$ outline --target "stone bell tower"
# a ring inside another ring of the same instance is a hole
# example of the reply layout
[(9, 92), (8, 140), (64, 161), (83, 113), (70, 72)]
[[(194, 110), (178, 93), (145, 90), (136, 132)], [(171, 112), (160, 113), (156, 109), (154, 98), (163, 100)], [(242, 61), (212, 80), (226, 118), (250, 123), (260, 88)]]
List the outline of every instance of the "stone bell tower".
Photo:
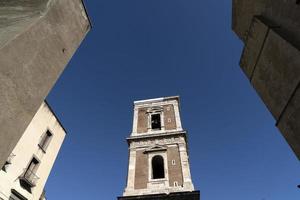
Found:
[(192, 181), (189, 164), (188, 152), (186, 136), (186, 132), (182, 129), (179, 110), (179, 96), (168, 97), (144, 100), (134, 102), (134, 113), (132, 133), (127, 139), (129, 147), (129, 161), (127, 181), (127, 185), (122, 197), (118, 197), (119, 200), (132, 200), (136, 199), (153, 200), (157, 199), (172, 200), (178, 199), (185, 200), (199, 200), (199, 191), (195, 191)]

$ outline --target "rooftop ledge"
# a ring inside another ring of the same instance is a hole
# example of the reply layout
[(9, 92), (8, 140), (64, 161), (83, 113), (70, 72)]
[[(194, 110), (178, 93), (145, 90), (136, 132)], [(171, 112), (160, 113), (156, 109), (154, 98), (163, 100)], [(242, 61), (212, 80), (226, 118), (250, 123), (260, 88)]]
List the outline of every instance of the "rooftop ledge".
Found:
[(149, 99), (144, 100), (140, 100), (134, 101), (134, 105), (139, 105), (143, 104), (152, 103), (161, 102), (169, 100), (177, 100), (179, 103), (179, 98), (180, 98), (177, 94), (177, 96), (164, 97)]

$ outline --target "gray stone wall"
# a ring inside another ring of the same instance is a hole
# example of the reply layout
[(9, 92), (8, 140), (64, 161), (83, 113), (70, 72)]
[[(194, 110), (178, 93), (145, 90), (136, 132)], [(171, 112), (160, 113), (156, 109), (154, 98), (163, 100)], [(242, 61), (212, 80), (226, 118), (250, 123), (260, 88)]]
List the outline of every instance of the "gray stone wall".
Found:
[(48, 6), (51, 2), (51, 0), (22, 0), (24, 1), (16, 0), (1, 0), (0, 3), (0, 47), (4, 46), (8, 42), (14, 38), (19, 34), (24, 31), (24, 29), (35, 22), (47, 12)]
[(243, 41), (245, 45), (240, 61), (240, 65), (253, 86), (276, 120), (276, 124), (279, 129), (300, 160), (300, 109), (298, 105), (300, 105), (299, 97), (300, 89), (300, 19), (300, 5), (293, 0), (280, 0), (276, 1), (268, 0), (257, 0), (253, 1), (241, 0), (233, 0), (233, 17), (232, 28)]
[(0, 3), (0, 79), (0, 106), (1, 110), (0, 119), (0, 165), (3, 164), (23, 133), (29, 123), (65, 67), (72, 56), (87, 33), (90, 29), (90, 24), (81, 0), (27, 0), (23, 1), (9, 0), (5, 0)]
[(232, 0), (232, 28), (240, 38), (244, 41), (246, 41), (248, 34), (250, 25), (252, 21), (254, 16), (262, 16), (269, 21), (269, 24), (275, 25), (281, 28), (281, 31), (294, 45), (299, 47), (300, 37), (300, 10), (300, 4), (297, 4), (297, 0), (276, 0), (278, 1), (270, 0), (254, 0), (250, 1), (246, 0)]

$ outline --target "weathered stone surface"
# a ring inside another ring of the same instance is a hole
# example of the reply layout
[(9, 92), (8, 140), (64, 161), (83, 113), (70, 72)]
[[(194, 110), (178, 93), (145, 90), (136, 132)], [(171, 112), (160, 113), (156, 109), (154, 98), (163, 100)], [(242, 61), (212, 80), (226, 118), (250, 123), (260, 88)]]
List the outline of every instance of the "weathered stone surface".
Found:
[(299, 86), (298, 84), (298, 88), (296, 91), (282, 116), (279, 120), (277, 124), (277, 126), (282, 133), (285, 138), (290, 145), (293, 150), (300, 160), (300, 121), (299, 123), (300, 115), (300, 91)]
[(300, 71), (300, 5), (294, 0), (280, 0), (276, 1), (268, 0), (256, 0), (252, 1), (244, 0), (233, 0), (233, 12), (232, 27), (235, 32), (243, 41), (245, 45), (240, 64), (245, 73), (260, 96), (276, 120), (280, 130), (300, 160), (300, 156), (299, 145), (300, 147), (299, 132), (300, 116), (296, 105), (300, 105), (300, 101), (297, 97), (299, 91)]
[(233, 29), (241, 39), (245, 41), (248, 35), (249, 28), (252, 21), (253, 16), (258, 15), (259, 15), (265, 10), (267, 3), (270, 0), (257, 0), (253, 1), (245, 0), (233, 0), (232, 3), (232, 27)]
[(252, 82), (253, 86), (261, 97), (276, 120), (278, 120), (279, 116), (282, 114), (283, 110), (300, 80), (300, 51), (292, 46), (290, 43), (285, 40), (273, 30), (270, 30), (265, 43), (260, 57), (256, 67), (252, 78)]
[(181, 192), (166, 194), (148, 195), (138, 196), (134, 196), (118, 197), (118, 200), (134, 200), (138, 199), (143, 200), (200, 200), (200, 192), (198, 191), (195, 191), (191, 192)]
[(22, 0), (24, 1), (16, 0), (2, 0), (0, 3), (0, 47), (4, 45), (19, 34), (24, 31), (25, 28), (34, 23), (42, 16), (44, 15), (47, 10), (48, 4), (52, 1), (48, 0)]
[(254, 71), (254, 69), (258, 60), (265, 41), (267, 35), (269, 30), (269, 27), (264, 24), (259, 18), (255, 17), (252, 22), (250, 28), (249, 33), (247, 37), (244, 49), (241, 57), (240, 64), (241, 68), (250, 80)]
[(300, 47), (300, 13), (299, 11), (300, 5), (296, 4), (296, 0), (276, 0), (278, 1), (270, 0), (251, 0), (253, 1), (245, 0), (233, 0), (232, 9), (232, 27), (236, 34), (244, 41), (246, 40), (251, 22), (254, 16), (262, 16), (269, 21), (275, 25), (280, 26), (283, 35), (292, 43), (298, 48)]
[(81, 0), (26, 0), (22, 1), (12, 0), (1, 1), (0, 18), (0, 92), (1, 96), (0, 101), (1, 112), (0, 117), (0, 165), (3, 164), (45, 98), (90, 28), (90, 24)]

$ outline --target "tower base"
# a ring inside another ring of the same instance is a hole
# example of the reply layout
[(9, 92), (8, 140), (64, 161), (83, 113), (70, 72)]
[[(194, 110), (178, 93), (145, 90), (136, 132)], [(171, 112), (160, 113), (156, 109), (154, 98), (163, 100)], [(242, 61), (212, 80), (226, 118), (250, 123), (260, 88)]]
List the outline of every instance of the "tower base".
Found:
[(191, 192), (179, 192), (167, 194), (156, 194), (148, 195), (132, 196), (128, 196), (118, 197), (118, 200), (200, 200), (200, 192), (198, 191), (195, 191)]

